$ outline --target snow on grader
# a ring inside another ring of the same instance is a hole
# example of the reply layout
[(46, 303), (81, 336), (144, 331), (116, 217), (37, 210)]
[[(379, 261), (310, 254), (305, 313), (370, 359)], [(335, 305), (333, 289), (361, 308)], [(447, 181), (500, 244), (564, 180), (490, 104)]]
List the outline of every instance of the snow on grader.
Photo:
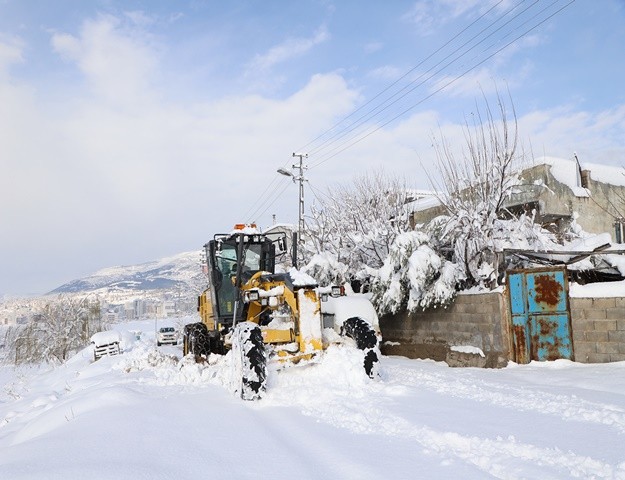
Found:
[(287, 253), (286, 233), (262, 233), (253, 225), (237, 225), (230, 234), (216, 234), (205, 246), (208, 287), (199, 298), (198, 305), (201, 321), (185, 326), (183, 334), (183, 353), (195, 355), (196, 362), (213, 354), (225, 354), (229, 351), (236, 369), (237, 383), (236, 390), (244, 400), (260, 399), (266, 388), (268, 362), (296, 362), (312, 359), (333, 343), (347, 343), (362, 351), (364, 369), (369, 377), (375, 377), (379, 356), (379, 331), (377, 315), (369, 300), (361, 295), (344, 295), (343, 286), (320, 288), (311, 277), (292, 268), (288, 273), (276, 273), (276, 260), (285, 258)]

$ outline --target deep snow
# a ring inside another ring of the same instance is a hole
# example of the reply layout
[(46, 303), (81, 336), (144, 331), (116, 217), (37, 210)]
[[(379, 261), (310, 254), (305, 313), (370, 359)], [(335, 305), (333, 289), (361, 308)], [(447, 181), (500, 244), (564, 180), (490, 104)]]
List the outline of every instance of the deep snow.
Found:
[[(300, 479), (515, 478), (545, 479), (592, 478), (625, 479), (625, 362), (588, 366), (565, 361), (513, 365), (501, 370), (448, 368), (444, 363), (383, 356), (380, 379), (371, 381), (364, 373), (361, 354), (344, 346), (331, 347), (318, 362), (271, 370), (268, 391), (260, 402), (243, 402), (228, 391), (228, 371), (223, 358), (201, 365), (180, 360), (180, 346), (154, 347), (154, 321), (120, 325), (127, 349), (121, 356), (104, 358), (93, 364), (89, 347), (62, 366), (19, 369), (0, 367), (0, 379), (6, 386), (0, 394), (0, 479), (77, 479), (296, 478)], [(132, 339), (137, 329), (144, 332), (140, 341)]]

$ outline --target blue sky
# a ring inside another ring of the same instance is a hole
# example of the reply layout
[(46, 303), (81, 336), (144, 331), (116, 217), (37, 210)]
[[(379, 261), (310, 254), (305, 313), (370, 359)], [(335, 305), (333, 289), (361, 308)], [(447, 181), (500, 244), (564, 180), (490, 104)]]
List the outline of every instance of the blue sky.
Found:
[[(297, 187), (275, 173), (277, 168), (292, 163), (291, 154), (305, 146), (310, 152), (308, 178), (312, 187), (319, 190), (352, 180), (356, 174), (380, 170), (404, 177), (414, 188), (429, 188), (424, 169), (434, 168), (433, 134), (440, 134), (461, 148), (461, 126), (484, 96), (494, 103), (496, 88), (509, 93), (517, 113), (521, 141), (534, 153), (570, 158), (575, 150), (582, 161), (625, 165), (625, 6), (624, 0), (491, 1), (463, 0), (373, 2), (369, 1), (268, 1), (264, 2), (164, 1), (0, 0), (0, 216), (2, 220), (0, 293), (40, 293), (106, 266), (137, 263), (198, 248), (216, 232), (229, 230), (235, 222), (255, 220), (266, 227), (275, 213), (279, 221), (297, 222)], [(340, 143), (314, 154), (319, 143), (307, 144), (338, 124), (334, 132), (343, 132), (347, 124), (380, 102), (388, 108), (345, 138), (346, 150)], [(410, 92), (393, 105), (383, 99), (403, 87)], [(398, 83), (380, 97), (375, 97), (399, 79)]]

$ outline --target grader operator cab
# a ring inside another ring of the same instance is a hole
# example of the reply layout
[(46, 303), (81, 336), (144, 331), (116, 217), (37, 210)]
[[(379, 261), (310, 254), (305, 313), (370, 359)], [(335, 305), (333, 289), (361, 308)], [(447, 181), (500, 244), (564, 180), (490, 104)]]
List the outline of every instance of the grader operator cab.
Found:
[(226, 354), (230, 349), (240, 382), (235, 388), (245, 400), (260, 398), (265, 389), (268, 361), (297, 361), (313, 358), (331, 343), (344, 341), (346, 337), (364, 354), (363, 365), (368, 375), (373, 377), (378, 360), (378, 344), (377, 317), (369, 301), (364, 298), (337, 298), (338, 289), (320, 289), (312, 278), (293, 269), (286, 273), (276, 273), (276, 260), (287, 256), (287, 239), (284, 233), (263, 234), (253, 225), (237, 225), (231, 233), (215, 235), (205, 246), (208, 287), (197, 300), (201, 321), (185, 326), (183, 334), (183, 353), (192, 354), (197, 359), (214, 354)]

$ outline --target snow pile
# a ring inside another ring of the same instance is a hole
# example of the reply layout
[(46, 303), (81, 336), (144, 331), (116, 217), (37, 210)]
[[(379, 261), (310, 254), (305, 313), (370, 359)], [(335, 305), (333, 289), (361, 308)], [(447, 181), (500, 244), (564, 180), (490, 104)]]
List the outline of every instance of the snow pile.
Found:
[(91, 336), (90, 341), (96, 345), (96, 346), (105, 345), (117, 342), (121, 342), (122, 338), (120, 333), (116, 331), (112, 330), (110, 331), (106, 331), (98, 332)]
[(302, 287), (307, 286), (317, 286), (317, 281), (312, 277), (303, 271), (298, 270), (295, 268), (291, 268), (288, 273), (293, 283), (293, 285)]
[(361, 318), (378, 330), (379, 326), (378, 317), (368, 295), (356, 294), (337, 297), (330, 297), (321, 303), (322, 313), (334, 316), (334, 325), (340, 327), (348, 318), (355, 317)]
[(610, 282), (593, 283), (582, 285), (573, 282), (569, 284), (569, 297), (592, 298), (621, 297), (625, 297), (625, 280)]
[(466, 345), (468, 346), (452, 346), (451, 345), (450, 350), (462, 353), (473, 354), (481, 356), (482, 358), (486, 358), (484, 352), (478, 347), (470, 346)]

